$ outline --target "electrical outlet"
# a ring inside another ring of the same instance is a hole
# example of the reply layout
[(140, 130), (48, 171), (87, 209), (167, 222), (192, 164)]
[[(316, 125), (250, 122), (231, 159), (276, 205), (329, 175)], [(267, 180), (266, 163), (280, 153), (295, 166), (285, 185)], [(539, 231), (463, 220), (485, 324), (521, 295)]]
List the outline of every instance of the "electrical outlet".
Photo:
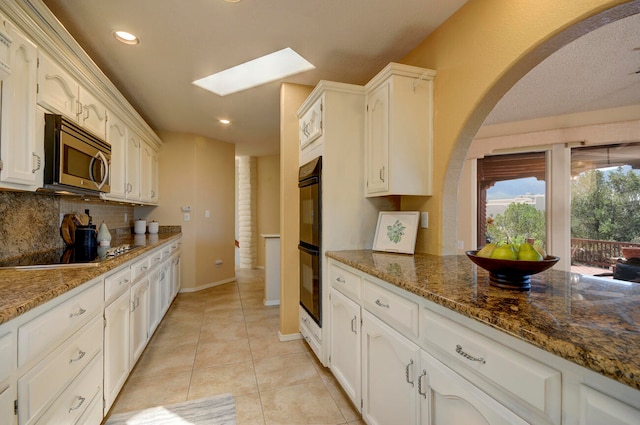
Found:
[(124, 222), (127, 223), (128, 221), (128, 213), (125, 212), (124, 215)]
[(205, 218), (209, 218), (211, 217), (210, 210), (205, 210)]
[(428, 212), (421, 212), (420, 217), (420, 227), (423, 228), (428, 228)]

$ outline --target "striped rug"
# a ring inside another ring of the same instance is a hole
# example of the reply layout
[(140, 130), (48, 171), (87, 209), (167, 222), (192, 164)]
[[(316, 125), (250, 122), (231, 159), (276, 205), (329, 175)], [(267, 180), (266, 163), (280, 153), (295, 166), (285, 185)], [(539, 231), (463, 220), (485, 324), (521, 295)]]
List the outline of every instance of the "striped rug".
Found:
[(104, 425), (236, 425), (235, 404), (232, 394), (223, 394), (223, 395), (164, 406), (155, 407), (133, 412), (128, 412), (112, 415)]

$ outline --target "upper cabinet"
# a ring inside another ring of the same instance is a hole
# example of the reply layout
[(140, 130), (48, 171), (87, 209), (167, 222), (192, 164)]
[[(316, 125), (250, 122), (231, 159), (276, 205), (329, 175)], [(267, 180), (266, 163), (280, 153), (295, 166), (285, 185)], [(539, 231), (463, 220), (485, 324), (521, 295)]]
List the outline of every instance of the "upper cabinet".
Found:
[(126, 164), (127, 142), (127, 134), (128, 130), (122, 120), (112, 113), (108, 120), (106, 140), (111, 146), (110, 184), (110, 193), (105, 195), (105, 199), (123, 200), (126, 199)]
[(317, 143), (313, 143), (322, 136), (322, 127), (323, 119), (322, 115), (323, 107), (323, 99), (319, 98), (314, 102), (299, 120), (299, 131), (300, 151), (310, 151)]
[(433, 155), (433, 79), (436, 71), (400, 64), (390, 63), (366, 85), (365, 146), (365, 162), (366, 196), (406, 195), (432, 196)]
[(42, 185), (43, 150), (42, 141), (37, 143), (36, 89), (37, 81), (37, 56), (38, 50), (35, 44), (12, 24), (7, 21), (1, 23), (6, 29), (6, 34), (12, 40), (9, 52), (11, 74), (2, 80), (2, 112), (0, 138), (0, 186), (13, 189), (33, 190)]
[(41, 52), (38, 61), (38, 104), (52, 112), (61, 114), (78, 123), (102, 139), (106, 139), (106, 122), (107, 118), (106, 107), (93, 95), (70, 76), (66, 71), (47, 55)]

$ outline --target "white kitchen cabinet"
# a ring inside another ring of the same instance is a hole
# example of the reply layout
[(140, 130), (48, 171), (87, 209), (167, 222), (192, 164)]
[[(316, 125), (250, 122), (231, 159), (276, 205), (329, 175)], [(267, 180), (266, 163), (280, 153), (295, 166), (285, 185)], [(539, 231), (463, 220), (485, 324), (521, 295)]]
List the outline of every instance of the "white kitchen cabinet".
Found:
[(149, 273), (149, 335), (152, 335), (162, 318), (162, 290), (163, 292), (162, 283), (160, 277), (161, 271), (160, 269), (156, 269)]
[(12, 39), (7, 33), (5, 24), (6, 20), (4, 16), (0, 14), (0, 80), (7, 78), (11, 74), (10, 53), (10, 48), (12, 43)]
[(15, 332), (0, 328), (0, 354), (0, 425), (15, 425), (17, 417), (14, 413), (14, 402), (17, 398), (17, 392), (14, 375), (17, 361), (17, 354), (15, 336)]
[(153, 172), (154, 152), (149, 145), (142, 141), (140, 151), (140, 200), (144, 202), (151, 202), (154, 197), (153, 188)]
[(107, 125), (106, 141), (111, 145), (110, 184), (110, 193), (104, 195), (105, 199), (122, 200), (126, 199), (127, 183), (126, 185), (127, 167), (126, 159), (127, 151), (127, 139), (128, 129), (122, 120), (114, 114), (109, 114)]
[(85, 128), (104, 140), (106, 136), (107, 111), (105, 105), (90, 92), (80, 85), (79, 90), (79, 96), (81, 107), (78, 119), (79, 123)]
[(362, 316), (362, 414), (365, 422), (371, 425), (385, 425), (402, 424), (407, 425), (418, 424), (418, 403), (416, 381), (418, 374), (420, 358), (420, 348), (364, 309)]
[(43, 52), (39, 52), (38, 57), (38, 87), (37, 100), (38, 104), (52, 113), (56, 113), (61, 114), (74, 121), (77, 121), (79, 104), (78, 93), (79, 95), (79, 85), (64, 68), (59, 65), (51, 58)]
[(578, 425), (599, 425), (603, 424), (610, 425), (635, 425), (640, 424), (640, 410), (586, 385), (580, 385), (579, 391), (580, 407), (578, 415)]
[(433, 144), (433, 85), (434, 71), (416, 67), (391, 63), (372, 79), (366, 86), (365, 145), (365, 196), (404, 195), (432, 195), (433, 162), (432, 158)]
[(331, 317), (330, 332), (330, 369), (359, 412), (361, 407), (361, 357), (360, 306), (336, 290), (331, 288), (330, 299), (330, 313)]
[(138, 280), (131, 288), (130, 309), (130, 363), (134, 365), (142, 353), (145, 347), (149, 337), (149, 327), (148, 323), (149, 311), (149, 278), (145, 275)]
[(464, 424), (469, 425), (530, 425), (526, 421), (519, 417), (457, 374), (424, 351), (421, 351), (420, 372), (417, 378), (418, 391), (421, 402), (421, 419), (420, 423), (434, 425)]
[(181, 274), (180, 255), (175, 253), (172, 258), (171, 271), (171, 299), (173, 299), (178, 293), (180, 289), (181, 285), (181, 280), (180, 276)]
[(41, 171), (44, 165), (43, 148), (43, 139), (37, 141), (36, 120), (37, 60), (37, 46), (13, 25), (7, 21), (5, 25), (12, 42), (10, 47), (11, 75), (2, 80), (2, 115), (0, 137), (0, 187), (18, 189), (34, 190), (42, 185), (42, 175)]
[(127, 133), (126, 154), (126, 199), (136, 201), (140, 200), (141, 191), (140, 190), (140, 169), (141, 147), (141, 140), (135, 132), (130, 131)]
[(106, 416), (127, 378), (132, 367), (130, 360), (130, 293), (127, 282), (127, 290), (121, 293), (121, 295), (105, 308), (104, 315), (105, 322), (104, 337), (104, 408), (103, 412)]
[(303, 152), (309, 152), (315, 149), (316, 146), (322, 143), (320, 139), (322, 135), (323, 125), (323, 98), (317, 99), (299, 119), (299, 134), (300, 150)]
[(106, 107), (89, 91), (82, 86), (61, 66), (45, 53), (40, 52), (38, 59), (37, 81), (38, 85), (37, 103), (52, 113), (61, 114), (80, 125), (103, 140), (106, 138), (106, 128), (107, 118)]

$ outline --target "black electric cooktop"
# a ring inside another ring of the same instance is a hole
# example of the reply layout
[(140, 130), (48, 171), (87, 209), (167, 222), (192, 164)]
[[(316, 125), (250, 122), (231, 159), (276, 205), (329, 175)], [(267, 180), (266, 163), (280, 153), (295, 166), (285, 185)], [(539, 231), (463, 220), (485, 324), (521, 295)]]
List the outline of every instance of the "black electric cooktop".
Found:
[(92, 249), (86, 249), (70, 247), (39, 252), (3, 260), (0, 260), (0, 268), (41, 269), (48, 268), (88, 266), (96, 266), (126, 252), (129, 252), (140, 247), (126, 244), (115, 247), (99, 247)]

